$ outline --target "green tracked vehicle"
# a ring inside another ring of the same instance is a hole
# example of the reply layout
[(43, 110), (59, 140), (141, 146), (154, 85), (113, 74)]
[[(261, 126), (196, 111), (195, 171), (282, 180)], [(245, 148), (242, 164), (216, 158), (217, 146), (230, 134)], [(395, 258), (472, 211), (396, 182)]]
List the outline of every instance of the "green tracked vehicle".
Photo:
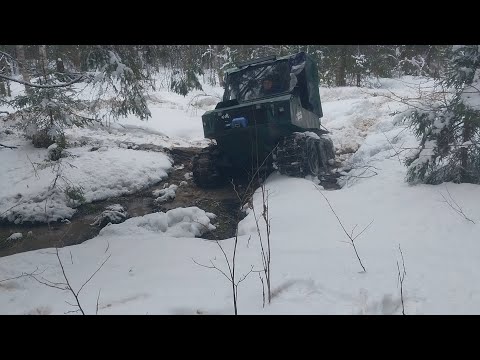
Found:
[(225, 89), (222, 101), (218, 103), (215, 109), (207, 112), (202, 116), (204, 136), (217, 142), (204, 149), (193, 160), (193, 179), (199, 187), (214, 187), (223, 183), (230, 177), (255, 174), (259, 169), (267, 171), (274, 168), (283, 174), (298, 177), (304, 177), (308, 175), (318, 176), (329, 173), (333, 166), (335, 154), (333, 144), (326, 131), (321, 129), (322, 108), (320, 99), (317, 67), (313, 59), (303, 52), (282, 57), (271, 56), (242, 63), (225, 72)]

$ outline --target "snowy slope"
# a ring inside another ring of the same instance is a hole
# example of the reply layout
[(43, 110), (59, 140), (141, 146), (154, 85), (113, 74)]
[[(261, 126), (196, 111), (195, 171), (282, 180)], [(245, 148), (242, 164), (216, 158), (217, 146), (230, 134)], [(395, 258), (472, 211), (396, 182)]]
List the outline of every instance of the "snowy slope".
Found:
[[(478, 281), (480, 242), (480, 186), (466, 184), (451, 184), (410, 186), (404, 182), (406, 168), (401, 162), (407, 151), (398, 151), (418, 143), (409, 130), (391, 114), (396, 110), (402, 110), (405, 106), (380, 95), (390, 96), (392, 91), (403, 96), (416, 96), (418, 85), (431, 86), (425, 79), (406, 78), (401, 80), (383, 80), (380, 89), (334, 88), (321, 90), (325, 126), (331, 130), (334, 143), (345, 152), (345, 166), (354, 168), (342, 181), (343, 189), (323, 192), (348, 232), (359, 233), (374, 220), (355, 242), (366, 273), (361, 267), (338, 221), (312, 181), (285, 177), (274, 172), (267, 181), (271, 222), (273, 302), (263, 309), (261, 283), (257, 273), (251, 273), (239, 286), (239, 314), (401, 314), (400, 290), (397, 279), (397, 260), (402, 264), (399, 244), (404, 256), (406, 275), (403, 285), (405, 310), (406, 314), (480, 314), (480, 285)], [(61, 249), (63, 263), (74, 288), (78, 289), (110, 254), (110, 259), (82, 291), (80, 298), (86, 313), (94, 313), (100, 288), (99, 314), (233, 314), (231, 288), (226, 278), (218, 271), (195, 264), (214, 265), (228, 271), (217, 243), (192, 237), (216, 220), (199, 210), (187, 210), (188, 214), (177, 214), (173, 218), (182, 222), (179, 233), (168, 232), (168, 215), (159, 213), (131, 219), (121, 224), (108, 226), (96, 237), (82, 244)], [(0, 312), (8, 314), (38, 313), (61, 314), (72, 309), (65, 301), (74, 301), (70, 294), (41, 284), (27, 277), (0, 283)], [(0, 258), (0, 279), (39, 269), (43, 277), (51, 281), (62, 281), (62, 274), (52, 248)], [(239, 223), (239, 243), (237, 257), (237, 279), (251, 269), (258, 270), (262, 264), (253, 212)], [(233, 239), (220, 242), (228, 255), (232, 253)], [(454, 200), (472, 222), (455, 212), (445, 199), (455, 207)], [(253, 201), (257, 209), (261, 209), (261, 195), (257, 192)]]

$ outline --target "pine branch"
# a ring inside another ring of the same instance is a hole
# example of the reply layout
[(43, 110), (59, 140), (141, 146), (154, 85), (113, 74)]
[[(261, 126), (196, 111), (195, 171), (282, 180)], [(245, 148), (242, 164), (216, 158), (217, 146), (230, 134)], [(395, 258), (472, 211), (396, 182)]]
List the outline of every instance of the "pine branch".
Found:
[(32, 83), (21, 80), (16, 79), (0, 74), (0, 78), (3, 79), (19, 83), (30, 87), (39, 88), (56, 88), (67, 87), (82, 80), (84, 77), (83, 75), (69, 82), (61, 84), (44, 85), (32, 84)]

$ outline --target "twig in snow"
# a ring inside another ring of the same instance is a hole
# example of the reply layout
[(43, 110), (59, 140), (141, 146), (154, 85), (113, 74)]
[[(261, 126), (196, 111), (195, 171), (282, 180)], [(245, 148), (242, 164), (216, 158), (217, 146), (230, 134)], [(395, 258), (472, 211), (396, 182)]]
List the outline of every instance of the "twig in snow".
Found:
[(101, 289), (99, 289), (99, 290), (96, 303), (96, 315), (98, 315), (99, 303), (99, 301)]
[[(211, 265), (207, 265), (199, 263), (192, 258), (193, 262), (198, 265), (210, 269), (214, 269), (221, 273), (224, 277), (228, 280), (232, 287), (233, 302), (234, 310), (235, 315), (238, 315), (238, 285), (247, 278), (250, 273), (255, 272), (252, 265), (250, 270), (237, 281), (236, 280), (236, 257), (238, 241), (238, 224), (234, 240), (234, 247), (231, 261), (221, 244), (219, 239), (214, 235), (215, 239), (215, 242), (220, 249), (222, 253), (224, 259), (227, 265), (228, 273), (216, 266), (216, 265), (211, 259), (210, 262)], [(197, 221), (195, 222), (200, 224), (209, 230), (207, 226)]]
[[(364, 272), (366, 272), (366, 270), (360, 258), (354, 242), (362, 233), (368, 229), (373, 222), (375, 220), (373, 220), (359, 233), (354, 237), (351, 236), (347, 231), (344, 226), (339, 217), (333, 208), (331, 204), (327, 198), (323, 193), (318, 186), (314, 184), (315, 187), (323, 197), (326, 201), (331, 210), (335, 216), (343, 231), (349, 239), (351, 244), (354, 249), (357, 258)], [(352, 233), (353, 235), (353, 230)]]
[(397, 259), (398, 279), (398, 281), (400, 285), (401, 303), (402, 305), (402, 314), (405, 315), (405, 311), (403, 293), (403, 284), (406, 274), (406, 272), (403, 254), (399, 243), (399, 249), (401, 256), (402, 260), (403, 272), (400, 271), (400, 267)]
[(399, 152), (397, 151), (388, 137), (385, 133), (385, 132), (382, 131), (382, 133), (395, 153), (397, 157), (400, 164), (402, 164), (399, 154)]
[(28, 273), (22, 272), (23, 273), (19, 275), (14, 277), (3, 279), (0, 280), (0, 283), (9, 281), (17, 279), (24, 277), (28, 277), (34, 275), (38, 275), (42, 273), (37, 273), (38, 269), (38, 267), (32, 272)]
[(39, 179), (39, 176), (37, 170), (34, 165), (30, 158), (29, 157), (27, 153), (26, 156), (32, 166), (36, 178)]
[[(82, 290), (98, 272), (110, 258), (111, 254), (107, 257), (91, 276), (83, 283), (78, 291), (74, 290), (71, 285), (68, 277), (65, 270), (63, 263), (59, 254), (59, 248), (55, 246), (55, 254), (61, 269), (63, 277), (65, 282), (53, 282), (49, 280), (42, 277), (41, 278), (37, 277), (38, 274), (30, 273), (32, 274), (26, 274), (30, 277), (41, 284), (64, 291), (68, 291), (72, 294), (75, 299), (75, 304), (70, 303), (66, 303), (70, 305), (77, 308), (76, 310), (67, 311), (66, 313), (72, 313), (81, 312), (83, 316), (85, 313), (80, 302), (79, 297), (80, 293)], [(63, 243), (63, 239), (71, 228), (71, 224), (58, 242)], [(73, 265), (73, 257), (70, 251), (70, 256)]]
[[(467, 220), (475, 224), (475, 223), (473, 220), (466, 216), (466, 215), (463, 211), (463, 210), (453, 198), (450, 193), (445, 183), (445, 188), (448, 194), (451, 201), (451, 202), (439, 191), (444, 200), (456, 213), (460, 215)], [(453, 202), (453, 206), (452, 204)]]
[(261, 281), (262, 287), (262, 294), (263, 306), (262, 306), (264, 309), (265, 305), (265, 288), (263, 279), (260, 273), (258, 274)]
[[(264, 182), (260, 187), (262, 194), (262, 210), (261, 214), (257, 218), (257, 215), (253, 200), (253, 198), (249, 206), (253, 213), (260, 244), (262, 263), (263, 270), (267, 286), (268, 302), (270, 304), (272, 299), (271, 284), (271, 248), (270, 244), (271, 224), (271, 220), (269, 216), (269, 193), (268, 195), (269, 190), (266, 190)], [(259, 220), (261, 217), (266, 227), (266, 244), (264, 244), (262, 233), (260, 229)]]

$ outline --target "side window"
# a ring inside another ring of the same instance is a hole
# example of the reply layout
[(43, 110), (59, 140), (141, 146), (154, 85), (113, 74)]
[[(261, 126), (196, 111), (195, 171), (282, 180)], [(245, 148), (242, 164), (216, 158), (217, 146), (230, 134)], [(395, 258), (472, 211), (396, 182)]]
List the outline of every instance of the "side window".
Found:
[(308, 90), (308, 85), (306, 79), (305, 70), (302, 70), (297, 76), (298, 83), (297, 84), (298, 91), (302, 107), (310, 111), (312, 111), (312, 107), (309, 101)]

